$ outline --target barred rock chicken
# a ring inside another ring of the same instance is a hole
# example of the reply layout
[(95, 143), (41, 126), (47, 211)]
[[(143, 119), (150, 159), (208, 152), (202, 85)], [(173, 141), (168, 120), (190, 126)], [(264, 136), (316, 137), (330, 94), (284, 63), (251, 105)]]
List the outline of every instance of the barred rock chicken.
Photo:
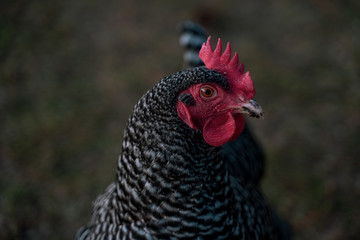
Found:
[[(228, 157), (224, 145), (237, 139), (244, 130), (245, 123), (244, 114), (260, 118), (263, 114), (262, 108), (253, 99), (255, 92), (252, 80), (248, 72), (244, 73), (244, 66), (238, 63), (237, 52), (231, 59), (230, 43), (222, 55), (221, 42), (220, 38), (216, 48), (213, 52), (209, 37), (207, 42), (203, 44), (199, 56), (206, 65), (182, 71), (164, 78), (143, 96), (135, 106), (126, 126), (121, 154), (119, 158), (116, 179), (95, 202), (93, 216), (89, 226), (79, 230), (77, 239), (283, 239), (282, 227), (277, 218), (266, 204), (262, 195), (258, 190), (256, 182), (243, 177), (244, 171), (236, 171), (239, 167), (230, 170), (228, 160), (235, 164), (233, 157)], [(241, 151), (248, 151), (245, 147)]]

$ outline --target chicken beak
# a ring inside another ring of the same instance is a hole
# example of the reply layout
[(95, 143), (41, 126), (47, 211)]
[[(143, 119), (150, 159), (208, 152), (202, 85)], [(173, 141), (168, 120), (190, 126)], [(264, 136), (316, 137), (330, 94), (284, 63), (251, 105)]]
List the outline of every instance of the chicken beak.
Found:
[(247, 114), (251, 117), (259, 118), (263, 118), (264, 117), (264, 113), (261, 107), (255, 100), (251, 99), (249, 102), (243, 103), (241, 104), (241, 108), (237, 110), (241, 113)]

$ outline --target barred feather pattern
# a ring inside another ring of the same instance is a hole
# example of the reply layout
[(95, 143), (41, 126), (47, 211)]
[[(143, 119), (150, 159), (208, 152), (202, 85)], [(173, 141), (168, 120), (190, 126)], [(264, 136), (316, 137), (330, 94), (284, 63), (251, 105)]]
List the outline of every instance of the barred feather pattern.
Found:
[(204, 65), (203, 61), (199, 57), (199, 51), (202, 45), (207, 39), (207, 34), (205, 29), (201, 25), (191, 21), (184, 21), (180, 26), (180, 32), (179, 43), (181, 47), (182, 47), (184, 51), (183, 56), (183, 68), (188, 69)]
[(199, 130), (191, 129), (181, 121), (176, 112), (176, 106), (177, 94), (191, 85), (203, 82), (214, 82), (227, 89), (228, 83), (222, 74), (209, 70), (204, 67), (198, 67), (193, 69), (179, 72), (163, 79), (143, 96), (135, 107), (125, 130), (121, 154), (119, 158), (116, 180), (107, 189), (94, 203), (94, 211), (91, 223), (86, 229), (79, 233), (77, 239), (238, 239), (278, 239), (273, 217), (256, 185), (251, 182), (246, 182), (229, 174), (220, 148), (212, 147), (205, 143)]
[(226, 167), (230, 175), (234, 176), (244, 182), (252, 183), (258, 186), (260, 182), (264, 173), (265, 161), (264, 153), (260, 144), (250, 132), (247, 122), (243, 131), (238, 138), (234, 141), (227, 143), (221, 147), (221, 151), (225, 160)]

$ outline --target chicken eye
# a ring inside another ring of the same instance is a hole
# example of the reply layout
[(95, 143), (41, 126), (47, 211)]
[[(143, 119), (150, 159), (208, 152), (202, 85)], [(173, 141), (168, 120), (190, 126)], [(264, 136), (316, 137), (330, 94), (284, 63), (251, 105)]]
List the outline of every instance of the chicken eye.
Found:
[(216, 96), (216, 90), (213, 88), (209, 86), (206, 86), (202, 87), (200, 91), (202, 96), (206, 98), (210, 98)]

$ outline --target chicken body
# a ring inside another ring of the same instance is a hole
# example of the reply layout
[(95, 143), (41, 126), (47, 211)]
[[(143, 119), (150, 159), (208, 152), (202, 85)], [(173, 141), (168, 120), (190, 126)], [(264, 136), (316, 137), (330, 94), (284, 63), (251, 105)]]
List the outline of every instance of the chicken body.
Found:
[[(258, 190), (256, 176), (254, 181), (245, 178), (246, 172), (241, 166), (229, 167), (228, 159), (236, 159), (235, 155), (227, 155), (223, 147), (213, 147), (205, 142), (201, 130), (190, 128), (179, 118), (176, 107), (179, 93), (195, 84), (204, 83), (217, 84), (225, 89), (229, 87), (227, 80), (222, 73), (210, 70), (205, 67), (199, 67), (179, 72), (163, 79), (143, 96), (135, 107), (125, 130), (121, 154), (119, 158), (116, 181), (108, 187), (104, 194), (98, 197), (94, 205), (94, 211), (90, 226), (79, 231), (77, 239), (281, 239), (282, 231), (277, 218), (267, 206), (262, 195)], [(245, 144), (240, 151), (247, 151), (245, 138)], [(233, 148), (229, 145), (224, 147)]]

